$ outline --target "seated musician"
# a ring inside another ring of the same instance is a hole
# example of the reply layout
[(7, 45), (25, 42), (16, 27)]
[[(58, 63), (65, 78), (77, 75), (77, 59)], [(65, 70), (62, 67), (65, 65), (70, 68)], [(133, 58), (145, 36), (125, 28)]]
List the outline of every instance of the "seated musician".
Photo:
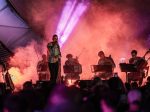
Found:
[[(80, 63), (78, 62), (78, 58), (73, 58), (73, 55), (71, 54), (67, 54), (66, 56), (67, 60), (65, 61), (65, 65), (68, 66), (73, 66), (71, 65), (75, 66), (79, 66), (80, 67)], [(65, 79), (72, 79), (79, 80), (80, 79), (79, 72), (72, 71), (74, 72), (70, 73), (64, 73), (66, 74)], [(79, 69), (80, 69), (80, 68), (76, 68)], [(75, 71), (75, 68), (74, 69)], [(77, 69), (77, 71), (78, 71), (78, 70)]]
[(137, 51), (136, 50), (132, 50), (131, 52), (131, 56), (132, 56), (129, 60), (130, 65), (131, 64), (133, 64), (138, 63), (136, 62), (142, 58), (138, 56), (137, 55)]
[[(105, 71), (99, 72), (98, 75), (99, 77), (104, 79), (108, 79), (113, 76), (113, 73), (114, 69), (116, 66), (112, 58), (110, 57), (112, 56), (106, 57), (103, 51), (100, 51), (98, 54), (98, 55), (100, 58), (98, 62), (98, 65), (105, 65), (103, 66), (107, 65), (111, 65), (112, 66), (112, 70), (110, 71), (105, 70), (107, 71)], [(107, 68), (106, 67), (106, 69), (107, 69)]]
[(132, 81), (139, 81), (139, 85), (141, 85), (144, 77), (145, 77), (145, 73), (144, 69), (147, 69), (147, 64), (146, 60), (142, 57), (137, 56), (137, 51), (136, 50), (132, 50), (131, 52), (131, 56), (133, 56), (129, 59), (129, 63), (132, 64), (134, 64), (137, 70), (137, 72), (132, 72), (128, 73), (128, 82), (130, 83)]
[(47, 58), (45, 54), (42, 55), (42, 60), (38, 62), (37, 66), (37, 70), (39, 81), (44, 81), (49, 80), (50, 73), (49, 75), (48, 67)]

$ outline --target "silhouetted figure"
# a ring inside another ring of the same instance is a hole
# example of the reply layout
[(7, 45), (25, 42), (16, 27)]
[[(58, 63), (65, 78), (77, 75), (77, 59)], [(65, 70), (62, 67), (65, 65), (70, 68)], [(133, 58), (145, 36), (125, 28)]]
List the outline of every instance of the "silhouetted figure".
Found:
[(42, 55), (42, 60), (38, 62), (37, 66), (37, 70), (39, 81), (45, 81), (49, 80), (50, 75), (49, 77), (50, 73), (49, 75), (48, 65), (47, 58), (45, 54)]
[[(128, 73), (128, 82), (131, 83), (131, 81), (138, 81), (139, 82), (139, 86), (141, 86), (143, 81), (143, 79), (148, 73), (149, 66), (148, 68), (147, 63), (147, 61), (143, 58), (145, 57), (141, 57), (137, 56), (137, 51), (136, 50), (132, 50), (131, 52), (131, 56), (133, 56), (129, 59), (129, 63), (132, 64), (134, 64), (137, 70), (137, 72), (132, 72)], [(144, 71), (145, 69), (146, 71), (147, 72)]]
[(67, 54), (66, 56), (67, 60), (65, 61), (65, 65), (63, 66), (66, 66), (66, 72), (67, 70), (71, 72), (69, 73), (70, 72), (64, 74), (66, 75), (65, 78), (66, 80), (69, 79), (79, 80), (80, 78), (79, 74), (82, 72), (82, 69), (77, 57), (75, 58), (74, 59), (72, 54)]
[(98, 65), (105, 65), (103, 66), (107, 65), (111, 65), (112, 69), (112, 72), (106, 71), (98, 73), (98, 75), (99, 77), (104, 79), (108, 79), (113, 76), (113, 72), (116, 65), (115, 64), (111, 56), (107, 57), (105, 55), (103, 51), (100, 51), (98, 54), (98, 55), (100, 58), (98, 62)]

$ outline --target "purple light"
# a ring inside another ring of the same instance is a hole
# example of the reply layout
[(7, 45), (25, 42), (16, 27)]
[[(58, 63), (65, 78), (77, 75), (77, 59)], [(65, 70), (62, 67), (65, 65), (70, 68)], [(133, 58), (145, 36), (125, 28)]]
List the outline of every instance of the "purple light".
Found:
[(61, 34), (62, 36), (63, 30), (65, 29), (65, 25), (66, 27), (68, 20), (69, 22), (69, 17), (71, 16), (76, 5), (77, 1), (75, 0), (73, 2), (70, 0), (68, 1), (67, 1), (62, 13), (60, 20), (58, 24), (56, 34), (58, 34), (60, 38)]
[(86, 4), (82, 3), (84, 2), (78, 3), (77, 4), (77, 0), (69, 0), (67, 1), (62, 13), (58, 26), (56, 32), (58, 34), (59, 38), (59, 42), (61, 47), (62, 47), (66, 40), (67, 40), (73, 29), (79, 20), (80, 17), (86, 9), (87, 8)]
[(75, 26), (79, 20), (79, 19), (85, 10), (86, 10), (87, 6), (82, 3), (79, 3), (74, 12), (72, 15), (72, 17), (68, 23), (68, 24), (64, 32), (63, 33), (62, 37), (60, 39), (60, 46), (64, 46), (63, 45), (68, 38), (72, 31)]

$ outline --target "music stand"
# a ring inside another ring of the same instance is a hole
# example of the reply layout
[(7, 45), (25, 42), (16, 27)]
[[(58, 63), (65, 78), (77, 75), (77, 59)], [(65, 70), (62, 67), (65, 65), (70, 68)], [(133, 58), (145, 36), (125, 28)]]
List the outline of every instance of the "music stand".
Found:
[(69, 65), (65, 65), (63, 66), (64, 72), (65, 73), (74, 73), (74, 67), (72, 65), (68, 66)]
[(82, 67), (79, 63), (78, 65), (64, 65), (63, 67), (64, 73), (72, 73), (81, 74), (82, 72)]
[(113, 71), (112, 67), (113, 69), (112, 65), (106, 64), (104, 65), (91, 65), (91, 72), (95, 74), (93, 75), (96, 76), (96, 73), (98, 72), (101, 73), (99, 72), (103, 73), (106, 73), (111, 72), (109, 73), (113, 72)]
[(112, 65), (91, 65), (91, 69), (92, 73), (101, 72), (112, 72)]
[[(63, 67), (64, 73), (69, 74), (81, 74), (82, 72), (82, 66), (79, 64), (75, 65), (64, 65)], [(70, 75), (71, 77), (71, 83), (72, 81), (72, 75)]]
[(126, 82), (128, 82), (128, 72), (137, 72), (137, 69), (135, 65), (133, 64), (122, 63), (118, 64), (120, 65), (121, 72), (125, 72), (126, 74)]

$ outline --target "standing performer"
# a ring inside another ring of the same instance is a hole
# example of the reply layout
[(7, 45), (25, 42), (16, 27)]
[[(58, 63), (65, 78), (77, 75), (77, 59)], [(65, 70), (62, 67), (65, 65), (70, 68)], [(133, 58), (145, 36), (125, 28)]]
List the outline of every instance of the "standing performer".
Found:
[(107, 65), (111, 65), (112, 69), (112, 72), (107, 71), (105, 72), (101, 72), (98, 74), (100, 78), (107, 79), (108, 79), (113, 76), (113, 73), (114, 69), (116, 66), (111, 56), (107, 57), (105, 55), (103, 51), (100, 51), (98, 54), (98, 55), (100, 58), (98, 62), (98, 65), (102, 65), (103, 66)]
[(48, 51), (48, 55), (47, 53), (48, 57), (48, 64), (51, 76), (50, 81), (55, 84), (59, 73), (58, 73), (60, 69), (60, 63), (61, 59), (60, 61), (61, 56), (60, 47), (58, 43), (58, 36), (57, 35), (53, 35), (52, 39), (53, 41), (48, 43), (47, 45)]
[(47, 58), (45, 54), (42, 55), (42, 60), (39, 61), (37, 65), (37, 70), (39, 81), (45, 81), (49, 80), (49, 74), (48, 67)]

